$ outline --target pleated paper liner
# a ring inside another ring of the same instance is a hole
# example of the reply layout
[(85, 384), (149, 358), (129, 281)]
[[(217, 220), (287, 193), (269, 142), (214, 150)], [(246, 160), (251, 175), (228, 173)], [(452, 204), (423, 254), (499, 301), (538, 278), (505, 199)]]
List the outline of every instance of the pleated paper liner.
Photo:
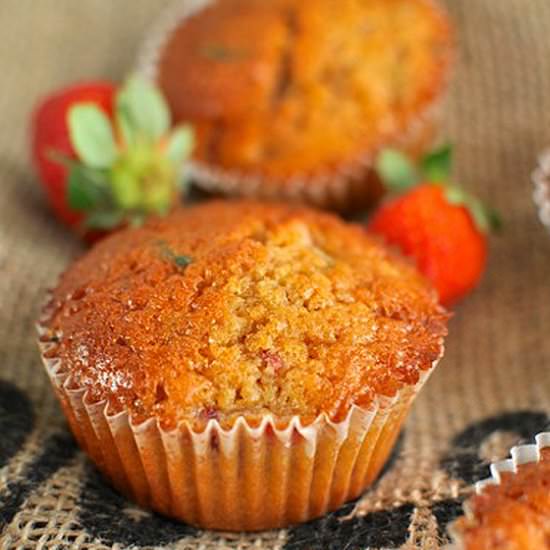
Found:
[[(339, 166), (323, 169), (317, 174), (299, 173), (285, 178), (276, 178), (257, 169), (248, 171), (227, 168), (195, 159), (188, 163), (185, 169), (187, 176), (200, 187), (209, 192), (221, 192), (228, 195), (299, 202), (342, 211), (363, 209), (379, 199), (383, 192), (381, 184), (373, 168), (374, 160), (379, 150), (385, 147), (395, 147), (417, 158), (432, 147), (437, 137), (450, 76), (452, 60), (447, 63), (445, 79), (438, 96), (410, 121), (405, 129), (382, 140), (378, 148), (364, 152), (351, 161)], [(161, 53), (171, 33), (187, 18), (217, 0), (178, 0), (161, 14), (148, 33), (138, 54), (136, 70), (148, 79), (155, 81)], [(434, 2), (436, 9), (442, 9), (440, 5)]]
[(533, 194), (534, 201), (537, 206), (540, 220), (550, 231), (550, 149), (546, 149), (539, 157), (538, 165), (532, 175), (532, 179), (534, 187)]
[(209, 420), (205, 428), (199, 431), (186, 421), (171, 430), (164, 430), (155, 417), (136, 424), (126, 412), (112, 413), (105, 401), (93, 403), (88, 400), (85, 389), (77, 387), (55, 352), (54, 344), (47, 342), (47, 329), (39, 327), (40, 345), (43, 361), (74, 435), (80, 445), (117, 489), (141, 505), (199, 527), (231, 531), (272, 529), (302, 522), (318, 517), (357, 497), (375, 480), (389, 456), (411, 404), (433, 369), (423, 373), (417, 384), (405, 388), (391, 398), (379, 398), (368, 410), (353, 406), (343, 421), (333, 422), (324, 413), (310, 424), (304, 426), (298, 416), (284, 420), (266, 414), (258, 425), (251, 425), (241, 416), (230, 429), (225, 429), (214, 419)]
[[(491, 477), (487, 479), (477, 482), (475, 486), (475, 492), (480, 496), (488, 486), (499, 485), (505, 477), (515, 475), (524, 465), (536, 463), (550, 460), (550, 432), (541, 432), (535, 438), (535, 443), (531, 444), (516, 446), (511, 449), (511, 458), (493, 463), (490, 466)], [(462, 534), (461, 523), (465, 520), (474, 520), (474, 515), (467, 500), (464, 505), (464, 517), (452, 523), (449, 527), (449, 533), (452, 539), (452, 543), (446, 547), (446, 550), (462, 550), (464, 546), (462, 538)]]

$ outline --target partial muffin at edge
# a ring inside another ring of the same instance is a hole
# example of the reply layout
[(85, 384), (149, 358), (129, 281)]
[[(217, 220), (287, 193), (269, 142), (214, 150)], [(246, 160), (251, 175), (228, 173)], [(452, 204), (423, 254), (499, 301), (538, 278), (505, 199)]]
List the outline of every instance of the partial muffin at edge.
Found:
[(469, 515), (454, 522), (453, 528), (460, 540), (460, 547), (466, 550), (542, 550), (550, 548), (550, 449), (543, 450), (540, 462), (519, 465), (517, 473), (502, 473), (499, 485), (487, 485), (481, 494), (473, 496), (468, 502)]

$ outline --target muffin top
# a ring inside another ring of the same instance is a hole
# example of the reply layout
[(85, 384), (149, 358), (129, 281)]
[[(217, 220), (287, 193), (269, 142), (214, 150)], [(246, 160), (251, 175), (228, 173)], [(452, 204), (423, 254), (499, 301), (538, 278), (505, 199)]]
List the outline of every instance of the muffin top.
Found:
[(358, 162), (407, 130), (433, 105), (445, 86), (452, 49), (450, 24), (446, 16), (432, 0), (223, 0), (214, 3), (183, 21), (168, 38), (160, 53), (157, 79), (168, 99), (177, 120), (193, 121), (198, 133), (197, 159), (225, 168), (283, 178), (296, 174), (316, 175), (343, 169)]
[(368, 406), (376, 395), (391, 395), (404, 386), (415, 384), (441, 355), (447, 317), (431, 288), (415, 269), (383, 248), (360, 227), (349, 224), (331, 215), (296, 206), (245, 201), (216, 201), (176, 211), (166, 218), (151, 221), (141, 228), (121, 231), (98, 244), (64, 273), (45, 311), (45, 339), (54, 345), (47, 355), (60, 358), (63, 370), (71, 373), (71, 386), (87, 388), (89, 401), (108, 400), (113, 412), (128, 408), (136, 422), (156, 415), (167, 428), (184, 419), (199, 422), (217, 417), (225, 426), (241, 414), (252, 420), (268, 412), (283, 419), (299, 414), (305, 424), (323, 412), (336, 421), (343, 418), (352, 404)]
[(516, 474), (503, 474), (500, 484), (486, 487), (481, 494), (472, 497), (468, 503), (470, 512), (469, 517), (462, 517), (453, 525), (461, 539), (464, 550), (519, 550), (550, 549), (550, 448), (542, 450), (542, 458), (540, 462), (521, 465)]

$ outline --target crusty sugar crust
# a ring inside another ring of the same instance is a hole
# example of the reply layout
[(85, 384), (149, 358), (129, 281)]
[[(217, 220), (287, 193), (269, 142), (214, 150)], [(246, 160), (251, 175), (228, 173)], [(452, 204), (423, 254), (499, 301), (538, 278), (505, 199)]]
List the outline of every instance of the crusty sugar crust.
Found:
[(87, 388), (90, 401), (107, 400), (114, 411), (127, 409), (137, 421), (156, 415), (169, 428), (183, 419), (233, 421), (239, 414), (253, 418), (269, 412), (281, 418), (299, 414), (306, 422), (324, 411), (331, 419), (340, 420), (353, 404), (367, 407), (377, 395), (393, 395), (402, 387), (415, 384), (442, 354), (442, 340), (446, 332), (447, 313), (439, 306), (433, 290), (412, 266), (387, 251), (359, 226), (349, 224), (332, 215), (301, 207), (248, 201), (215, 201), (176, 211), (166, 218), (151, 221), (141, 228), (121, 231), (98, 244), (64, 273), (45, 311), (47, 332), (43, 337), (54, 344), (48, 355), (60, 358), (63, 369), (70, 373), (72, 386)]

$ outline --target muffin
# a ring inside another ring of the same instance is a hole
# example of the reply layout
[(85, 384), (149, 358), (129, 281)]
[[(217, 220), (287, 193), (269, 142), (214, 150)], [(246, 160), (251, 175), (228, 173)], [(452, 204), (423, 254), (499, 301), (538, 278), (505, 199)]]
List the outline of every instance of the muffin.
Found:
[(412, 400), (442, 354), (447, 317), (431, 288), (414, 268), (385, 250), (361, 229), (328, 214), (291, 205), (222, 201), (180, 210), (137, 229), (124, 230), (104, 240), (66, 271), (47, 304), (40, 325), (41, 347), (45, 364), (76, 439), (115, 486), (140, 504), (201, 527), (228, 530), (256, 530), (279, 527), (317, 517), (360, 495), (379, 473), (390, 452)]
[(162, 21), (147, 42), (141, 56), (141, 69), (158, 83), (166, 95), (176, 121), (192, 121), (197, 131), (198, 139), (192, 176), (206, 188), (251, 196), (298, 200), (341, 209), (368, 204), (381, 194), (381, 186), (371, 167), (378, 150), (387, 146), (399, 147), (416, 156), (431, 146), (439, 108), (446, 86), (453, 51), (450, 21), (433, 0), (368, 0), (228, 0), (213, 2), (193, 13), (174, 14)]
[(479, 493), (467, 502), (467, 515), (454, 523), (452, 531), (457, 541), (456, 547), (465, 550), (536, 550), (550, 549), (550, 432), (539, 436), (537, 446), (531, 445), (516, 448), (513, 452), (514, 459), (495, 464), (494, 470), (498, 474), (496, 478), (481, 484)]

